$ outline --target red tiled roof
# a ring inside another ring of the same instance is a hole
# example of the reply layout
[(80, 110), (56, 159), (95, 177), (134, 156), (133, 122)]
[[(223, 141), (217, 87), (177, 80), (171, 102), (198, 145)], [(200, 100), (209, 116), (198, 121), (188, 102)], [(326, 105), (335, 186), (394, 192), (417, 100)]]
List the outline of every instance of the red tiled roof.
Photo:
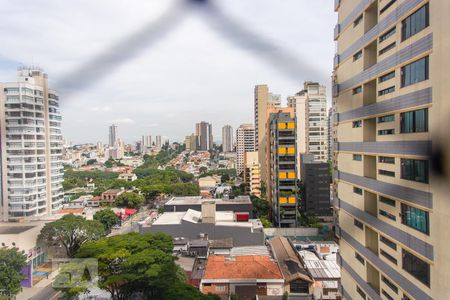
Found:
[(218, 256), (210, 255), (207, 262), (203, 279), (284, 279), (276, 262), (272, 261), (269, 256), (237, 256), (232, 259), (227, 259), (223, 256)]
[(74, 213), (72, 214), (79, 213), (83, 213), (84, 209), (82, 208), (77, 208), (75, 209), (60, 209), (59, 212), (61, 214), (67, 214)]

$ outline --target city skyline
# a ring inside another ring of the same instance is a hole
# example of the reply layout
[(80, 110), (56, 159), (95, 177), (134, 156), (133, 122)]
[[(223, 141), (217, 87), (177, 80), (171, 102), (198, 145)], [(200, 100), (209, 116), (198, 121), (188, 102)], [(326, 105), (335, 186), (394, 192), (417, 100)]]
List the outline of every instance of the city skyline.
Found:
[[(299, 61), (312, 61), (322, 78), (309, 78), (304, 74), (299, 74), (298, 78), (289, 78), (268, 61), (258, 59), (251, 53), (241, 50), (218, 34), (195, 12), (191, 13), (181, 25), (155, 45), (137, 56), (133, 56), (116, 70), (107, 75), (99, 82), (70, 94), (59, 82), (67, 77), (68, 71), (73, 70), (145, 23), (156, 19), (174, 1), (154, 2), (138, 2), (133, 6), (116, 3), (57, 4), (40, 1), (29, 5), (26, 12), (21, 5), (10, 3), (0, 29), (4, 41), (0, 56), (0, 82), (13, 82), (16, 68), (22, 65), (38, 65), (50, 75), (50, 82), (62, 95), (61, 111), (64, 116), (63, 136), (74, 143), (106, 141), (105, 129), (113, 123), (119, 125), (121, 137), (128, 143), (140, 140), (143, 134), (162, 135), (171, 140), (182, 141), (189, 132), (183, 129), (191, 126), (206, 114), (213, 125), (215, 141), (219, 141), (222, 126), (228, 124), (234, 128), (252, 121), (253, 86), (257, 84), (269, 84), (274, 92), (283, 94), (283, 98), (298, 91), (304, 80), (320, 81), (330, 87), (331, 59), (333, 52), (332, 31), (336, 17), (332, 9), (332, 0), (309, 2), (288, 1), (281, 3), (277, 1), (263, 1), (255, 8), (253, 1), (228, 1), (219, 3), (223, 10), (254, 31), (294, 54)], [(121, 16), (121, 24), (112, 24), (108, 20), (117, 15)], [(299, 43), (306, 39), (315, 47), (298, 47)], [(78, 15), (83, 15), (83, 26), (75, 31), (81, 25), (75, 25)], [(314, 59), (318, 53), (327, 59), (318, 61)], [(49, 6), (58, 10), (58, 15), (52, 15)], [(22, 20), (31, 20), (27, 14), (33, 14), (33, 24)], [(37, 36), (34, 29), (38, 27), (44, 29)], [(311, 25), (315, 28), (314, 34), (307, 30)], [(183, 49), (183, 55), (178, 54), (179, 49)], [(197, 46), (191, 47), (194, 39)], [(255, 12), (259, 18), (252, 17)], [(17, 31), (22, 38), (17, 38)]]

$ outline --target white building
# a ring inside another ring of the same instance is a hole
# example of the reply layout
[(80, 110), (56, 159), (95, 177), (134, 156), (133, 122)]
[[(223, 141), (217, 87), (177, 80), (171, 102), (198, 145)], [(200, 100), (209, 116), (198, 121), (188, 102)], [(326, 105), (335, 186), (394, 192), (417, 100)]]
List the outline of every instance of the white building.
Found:
[(61, 117), (59, 110), (59, 98), (56, 92), (48, 88), (48, 75), (35, 68), (19, 68), (17, 82), (0, 83), (0, 181), (1, 185), (0, 202), (0, 219), (4, 221), (54, 213), (59, 209), (63, 200), (63, 190), (62, 186), (63, 178), (62, 152)]
[(248, 152), (255, 151), (255, 126), (252, 124), (241, 124), (236, 131), (236, 152), (237, 156), (236, 161), (236, 169), (238, 177), (244, 171), (244, 167), (245, 153)]
[(109, 127), (109, 144), (111, 147), (115, 145), (117, 137), (117, 126), (113, 124)]
[(297, 145), (298, 153), (309, 153), (314, 154), (316, 160), (325, 162), (328, 161), (328, 118), (325, 86), (321, 85), (316, 82), (304, 82), (304, 89), (293, 96), (288, 97), (288, 106), (293, 107), (296, 114), (297, 122)]
[(233, 150), (233, 130), (232, 126), (228, 125), (226, 125), (222, 127), (222, 144), (223, 152), (232, 152)]

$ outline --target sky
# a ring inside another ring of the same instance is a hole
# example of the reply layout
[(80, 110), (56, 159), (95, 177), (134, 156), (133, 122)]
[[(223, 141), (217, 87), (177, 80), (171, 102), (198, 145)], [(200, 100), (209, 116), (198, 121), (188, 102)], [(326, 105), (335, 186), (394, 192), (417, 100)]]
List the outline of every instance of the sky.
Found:
[(305, 80), (318, 81), (326, 85), (329, 100), (333, 56), (335, 51), (333, 29), (337, 17), (333, 10), (333, 0), (230, 0), (189, 1), (207, 3), (187, 5), (188, 0), (95, 0), (26, 0), (18, 1), (0, 0), (3, 15), (0, 19), (0, 82), (15, 82), (17, 66), (40, 66), (49, 75), (49, 86), (59, 92), (62, 117), (62, 130), (65, 139), (75, 144), (108, 140), (108, 126), (113, 123), (118, 125), (118, 135), (127, 142), (139, 141), (142, 135), (162, 135), (173, 141), (181, 141), (195, 130), (195, 122), (206, 121), (212, 123), (214, 140), (221, 142), (221, 127), (228, 124), (236, 128), (243, 123), (253, 123), (253, 92), (255, 84), (268, 84), (271, 92), (282, 95), (282, 99), (301, 90)]

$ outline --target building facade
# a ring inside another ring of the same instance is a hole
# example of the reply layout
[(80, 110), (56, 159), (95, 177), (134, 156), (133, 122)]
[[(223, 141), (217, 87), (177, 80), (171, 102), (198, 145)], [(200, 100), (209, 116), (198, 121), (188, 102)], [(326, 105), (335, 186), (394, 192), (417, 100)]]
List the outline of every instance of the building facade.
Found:
[(157, 135), (155, 139), (155, 145), (157, 148), (161, 148), (162, 146), (162, 137), (159, 135)]
[[(448, 127), (450, 83), (449, 67), (450, 29), (450, 2), (434, 0), (363, 1), (357, 0), (334, 1), (339, 20), (334, 32), (337, 43), (333, 80), (334, 125), (336, 129), (335, 162), (335, 208), (338, 213), (337, 234), (340, 239), (340, 249), (342, 272), (342, 291), (345, 299), (369, 298), (374, 299), (446, 299), (450, 293), (450, 254), (446, 241), (450, 239), (448, 221), (450, 209), (448, 179), (438, 175), (448, 171)], [(438, 157), (436, 172), (432, 172), (431, 155)]]
[(258, 158), (258, 152), (256, 151), (245, 152), (244, 163), (244, 182), (246, 191), (251, 195), (258, 196), (260, 199), (261, 195), (261, 176), (260, 172), (261, 172), (260, 164)]
[(256, 144), (255, 141), (255, 127), (251, 124), (242, 124), (237, 128), (236, 133), (236, 172), (239, 177), (244, 171), (244, 167), (245, 153), (255, 151)]
[(63, 178), (62, 152), (61, 117), (59, 110), (59, 98), (56, 92), (48, 88), (48, 76), (40, 70), (32, 68), (19, 68), (17, 82), (5, 83), (0, 83), (0, 133), (1, 189), (0, 198), (2, 221), (15, 220), (35, 216), (51, 214), (59, 210), (63, 199), (63, 190), (62, 186)]
[(196, 124), (196, 130), (195, 134), (198, 138), (198, 150), (203, 151), (208, 151), (213, 149), (213, 143), (212, 126), (211, 124), (203, 121), (201, 122)]
[(233, 146), (233, 130), (232, 126), (228, 125), (226, 125), (222, 127), (222, 142), (223, 152), (232, 152), (234, 147)]
[(296, 119), (292, 109), (288, 108), (282, 109), (274, 109), (269, 113), (268, 128), (268, 154), (267, 164), (269, 167), (267, 171), (269, 182), (267, 186), (267, 195), (272, 207), (272, 220), (275, 227), (297, 227), (297, 212), (298, 208), (297, 197), (297, 160), (296, 137)]
[(113, 125), (109, 126), (109, 145), (110, 147), (114, 147), (117, 139), (117, 125), (111, 124)]
[(297, 148), (299, 153), (309, 153), (314, 154), (316, 160), (325, 162), (329, 160), (328, 151), (328, 118), (327, 109), (326, 90), (324, 86), (316, 82), (308, 82), (310, 81), (304, 83), (304, 89), (293, 96), (288, 97), (288, 106), (293, 108), (295, 112), (298, 124), (297, 129)]

